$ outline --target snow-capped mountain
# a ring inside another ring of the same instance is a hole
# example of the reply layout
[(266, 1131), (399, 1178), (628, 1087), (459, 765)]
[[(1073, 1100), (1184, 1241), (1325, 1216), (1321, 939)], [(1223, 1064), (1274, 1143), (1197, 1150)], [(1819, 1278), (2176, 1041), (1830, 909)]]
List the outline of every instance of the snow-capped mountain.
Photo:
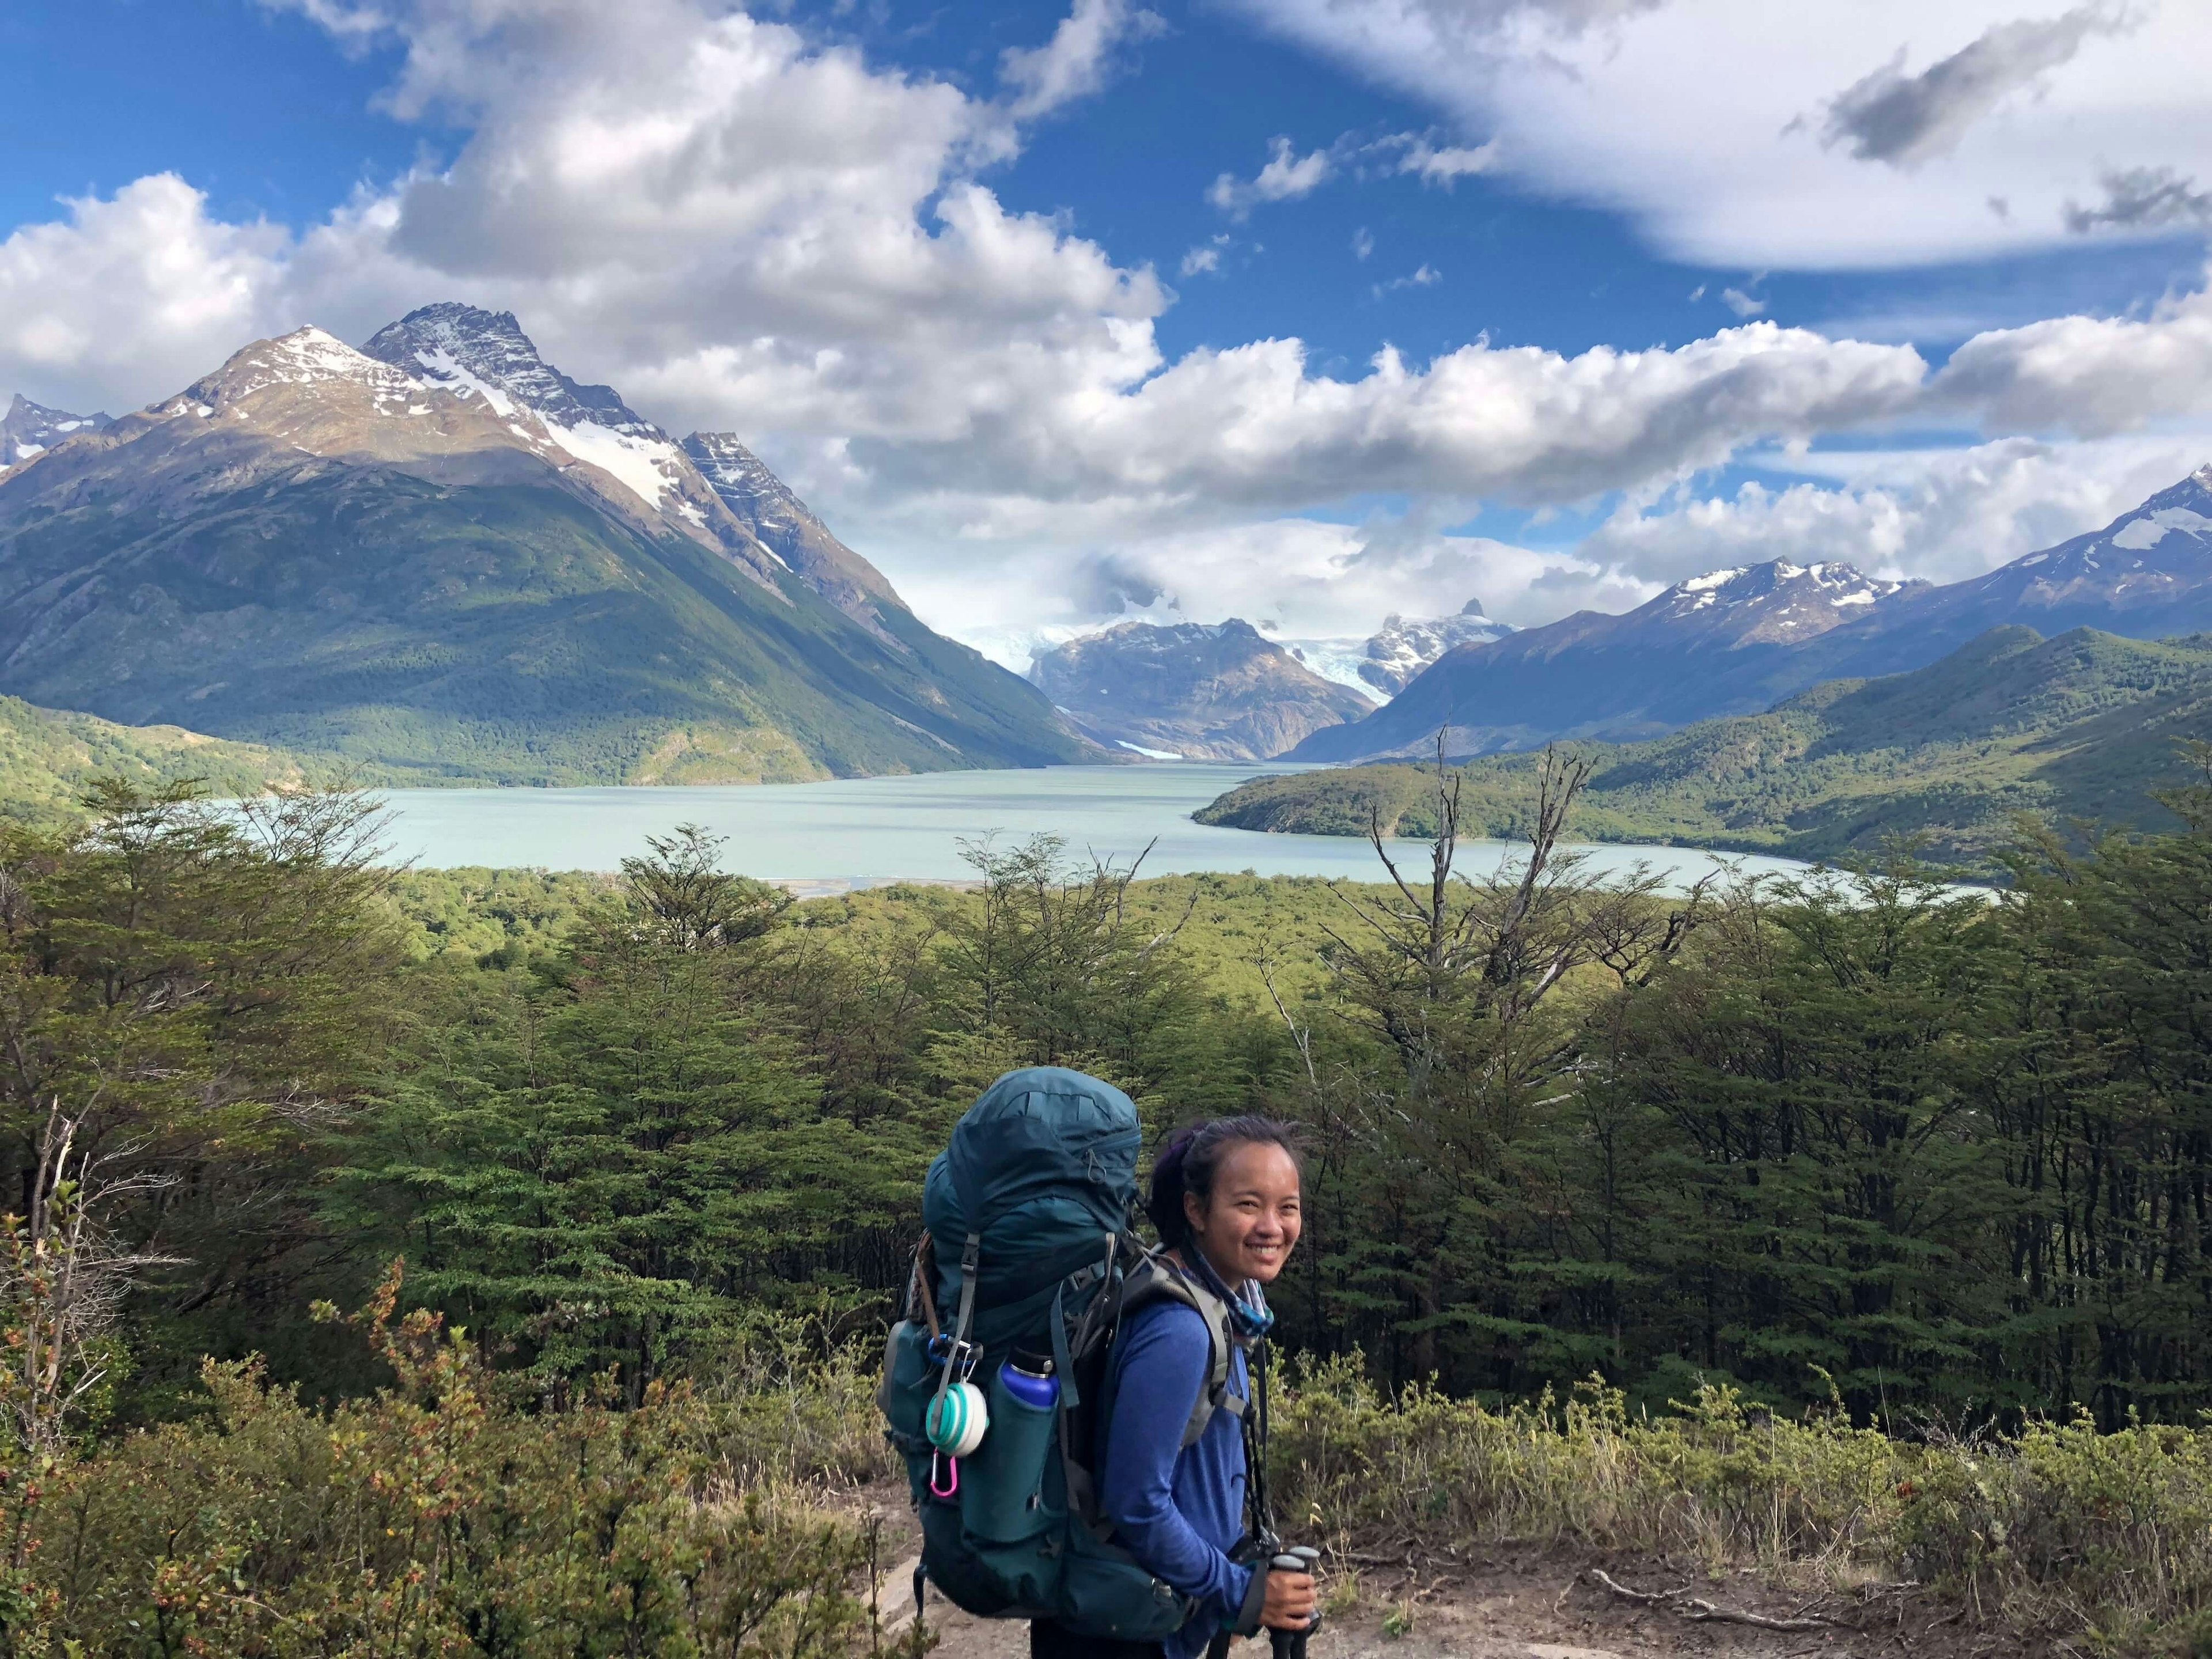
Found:
[[(556, 447), (615, 503), (660, 526), (719, 548), (767, 583), (785, 561), (736, 519), (670, 435), (632, 410), (611, 387), (576, 382), (544, 362), (513, 314), (448, 302), (419, 308), (375, 333), (362, 348), (363, 354), (423, 383), (487, 408), (519, 441), (540, 449)], [(604, 489), (609, 480), (623, 493)]]
[(454, 301), (420, 307), (380, 330), (361, 348), (366, 355), (400, 367), (412, 374), (471, 390), (484, 397), (502, 416), (512, 416), (518, 404), (551, 425), (570, 429), (589, 426), (605, 434), (667, 443), (667, 434), (629, 408), (611, 386), (580, 384), (545, 362), (512, 313), (494, 313)]
[(1583, 612), (1484, 643), (1462, 644), (1444, 653), (1377, 713), (1353, 727), (1318, 732), (1292, 753), (1297, 760), (1339, 760), (1426, 750), (1439, 726), (1449, 725), (1453, 752), (1486, 752), (1572, 736), (1626, 739), (1647, 736), (1712, 714), (1762, 708), (1808, 681), (1774, 690), (1769, 680), (1806, 641), (1891, 605), (1922, 586), (1869, 578), (1847, 564), (1801, 565), (1779, 560), (1715, 571), (1685, 580), (1625, 615)]
[(2167, 637), (2212, 629), (2212, 466), (2208, 465), (2095, 532), (2014, 561), (1981, 576), (1938, 587), (1923, 586), (1905, 603), (1839, 630), (1817, 647), (1822, 678), (1886, 673), (1920, 666), (1955, 649), (1994, 626), (2022, 623), (2049, 637), (2082, 625), (2138, 638)]
[(740, 562), (758, 567), (769, 559), (799, 574), (815, 591), (890, 642), (896, 638), (877, 615), (879, 605), (905, 608), (890, 582), (865, 559), (848, 548), (733, 434), (694, 433), (679, 441), (630, 408), (611, 386), (579, 383), (544, 361), (513, 314), (449, 302), (421, 307), (376, 333), (363, 347), (365, 353), (457, 392), (482, 398), (503, 417), (538, 429), (574, 458), (618, 480), (666, 525), (720, 546)]
[(1386, 707), (1357, 725), (1318, 732), (1292, 753), (1299, 760), (1341, 760), (1426, 751), (1443, 726), (1455, 754), (1526, 747), (1561, 738), (1639, 738), (1715, 715), (1757, 712), (1819, 681), (1909, 671), (1938, 660), (1995, 627), (2024, 625), (2048, 637), (2083, 625), (2135, 638), (2169, 637), (2212, 629), (2212, 466), (2205, 467), (2097, 532), (2025, 556), (1979, 577), (1945, 586), (1875, 580), (1841, 562), (1802, 567), (1782, 560), (1715, 572), (1680, 583), (1625, 616), (1584, 612), (1485, 645), (1461, 647), (1443, 655)]
[(1715, 571), (1679, 583), (1631, 615), (1623, 636), (1668, 629), (1688, 640), (1711, 640), (1733, 649), (1753, 644), (1796, 644), (1871, 613), (1871, 609), (1917, 585), (1866, 577), (1848, 563), (1830, 562), (1802, 566), (1780, 560), (1750, 566)]
[(0, 416), (0, 471), (11, 467), (38, 454), (79, 432), (95, 431), (110, 424), (111, 417), (102, 411), (84, 416), (37, 404), (15, 392), (4, 415)]
[(1469, 600), (1460, 613), (1445, 617), (1411, 618), (1392, 612), (1376, 632), (1364, 637), (1277, 638), (1275, 641), (1316, 674), (1362, 692), (1374, 704), (1386, 702), (1446, 651), (1460, 644), (1487, 642), (1513, 631), (1512, 626), (1489, 619), (1477, 599)]
[(1357, 669), (1359, 678), (1387, 697), (1395, 695), (1448, 651), (1462, 645), (1489, 643), (1515, 630), (1509, 625), (1495, 622), (1485, 614), (1480, 599), (1471, 599), (1459, 614), (1443, 618), (1410, 619), (1394, 614), (1365, 641), (1364, 658)]
[(0, 691), (134, 724), (170, 720), (214, 734), (338, 752), (392, 775), (528, 781), (731, 781), (1069, 760), (1096, 752), (1068, 729), (1035, 689), (921, 624), (884, 582), (857, 616), (840, 600), (851, 586), (795, 570), (738, 520), (681, 448), (605, 388), (579, 386), (543, 362), (512, 318), (448, 305), (411, 313), (360, 351), (313, 326), (249, 345), (177, 395), (46, 447), (0, 474)]
[(1036, 656), (1030, 676), (1063, 713), (1103, 743), (1157, 758), (1260, 760), (1279, 755), (1312, 731), (1360, 717), (1370, 706), (1362, 694), (1316, 675), (1241, 618), (1218, 624), (1158, 624), (1131, 621), (1074, 640)]

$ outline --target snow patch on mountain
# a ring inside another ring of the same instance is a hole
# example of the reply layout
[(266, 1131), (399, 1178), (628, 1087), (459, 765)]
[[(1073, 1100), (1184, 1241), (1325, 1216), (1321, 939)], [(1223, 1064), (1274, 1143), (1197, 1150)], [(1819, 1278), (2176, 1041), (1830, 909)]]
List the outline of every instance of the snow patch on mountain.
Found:
[(2212, 527), (2212, 518), (2189, 508), (2176, 507), (2153, 511), (2124, 525), (2109, 538), (2109, 546), (2138, 551), (2154, 547), (2169, 533), (2178, 531), (2200, 538)]
[[(511, 419), (516, 410), (515, 402), (507, 394), (471, 373), (465, 364), (443, 347), (416, 350), (415, 360), (434, 378), (447, 383), (459, 396), (479, 395), (499, 416)], [(510, 429), (520, 433), (521, 428), (511, 426)]]
[(546, 426), (557, 442), (576, 458), (610, 473), (657, 510), (674, 483), (680, 453), (674, 444), (665, 439), (647, 438), (586, 420), (568, 427), (549, 420)]
[(16, 392), (0, 417), (0, 469), (5, 469), (31, 459), (80, 432), (98, 430), (112, 423), (105, 411), (86, 416), (39, 404)]

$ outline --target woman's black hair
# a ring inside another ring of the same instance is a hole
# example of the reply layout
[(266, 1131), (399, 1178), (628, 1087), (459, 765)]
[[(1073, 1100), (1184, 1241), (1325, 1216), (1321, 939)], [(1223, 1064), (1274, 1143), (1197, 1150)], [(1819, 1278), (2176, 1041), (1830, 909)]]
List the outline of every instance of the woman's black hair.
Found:
[(1185, 1194), (1198, 1195), (1202, 1206), (1210, 1201), (1215, 1178), (1226, 1155), (1239, 1146), (1255, 1144), (1279, 1146), (1303, 1172), (1303, 1157), (1294, 1127), (1264, 1116), (1248, 1115), (1208, 1121), (1177, 1130), (1162, 1145), (1152, 1166), (1146, 1208), (1164, 1245), (1176, 1249), (1189, 1243), (1190, 1229), (1184, 1205)]

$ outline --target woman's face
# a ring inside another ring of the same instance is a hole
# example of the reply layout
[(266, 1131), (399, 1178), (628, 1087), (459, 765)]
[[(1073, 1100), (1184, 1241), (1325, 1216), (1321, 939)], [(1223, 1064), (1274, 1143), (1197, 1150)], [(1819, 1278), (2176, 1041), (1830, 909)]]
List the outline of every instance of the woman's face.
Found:
[(1302, 1224), (1299, 1174), (1296, 1163), (1284, 1147), (1270, 1143), (1248, 1142), (1231, 1147), (1218, 1166), (1209, 1200), (1202, 1203), (1196, 1194), (1186, 1194), (1184, 1202), (1195, 1243), (1223, 1279), (1232, 1286), (1246, 1278), (1266, 1285), (1277, 1279), (1299, 1236)]

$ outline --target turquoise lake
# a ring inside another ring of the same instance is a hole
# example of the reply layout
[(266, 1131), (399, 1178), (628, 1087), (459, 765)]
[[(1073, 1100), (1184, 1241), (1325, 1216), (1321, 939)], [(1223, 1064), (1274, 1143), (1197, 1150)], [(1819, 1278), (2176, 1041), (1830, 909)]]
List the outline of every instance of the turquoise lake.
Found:
[[(995, 833), (1002, 843), (1043, 832), (1063, 837), (1072, 853), (1126, 863), (1153, 842), (1145, 873), (1219, 872), (1372, 878), (1381, 874), (1372, 848), (1352, 838), (1266, 834), (1196, 825), (1188, 815), (1241, 781), (1287, 769), (1280, 764), (1181, 764), (958, 772), (761, 787), (398, 790), (383, 793), (392, 815), (385, 836), (392, 859), (435, 868), (471, 865), (609, 870), (682, 822), (698, 823), (726, 838), (726, 867), (761, 878), (829, 885), (969, 878), (959, 842)], [(1682, 882), (1712, 870), (1717, 857), (1693, 849), (1606, 846), (1590, 849), (1600, 867), (1618, 870), (1641, 860)], [(1463, 842), (1459, 867), (1484, 874), (1512, 849), (1502, 842)], [(1796, 872), (1803, 866), (1773, 859), (1730, 858), (1748, 869)], [(1424, 843), (1405, 843), (1407, 854), (1425, 860)]]

